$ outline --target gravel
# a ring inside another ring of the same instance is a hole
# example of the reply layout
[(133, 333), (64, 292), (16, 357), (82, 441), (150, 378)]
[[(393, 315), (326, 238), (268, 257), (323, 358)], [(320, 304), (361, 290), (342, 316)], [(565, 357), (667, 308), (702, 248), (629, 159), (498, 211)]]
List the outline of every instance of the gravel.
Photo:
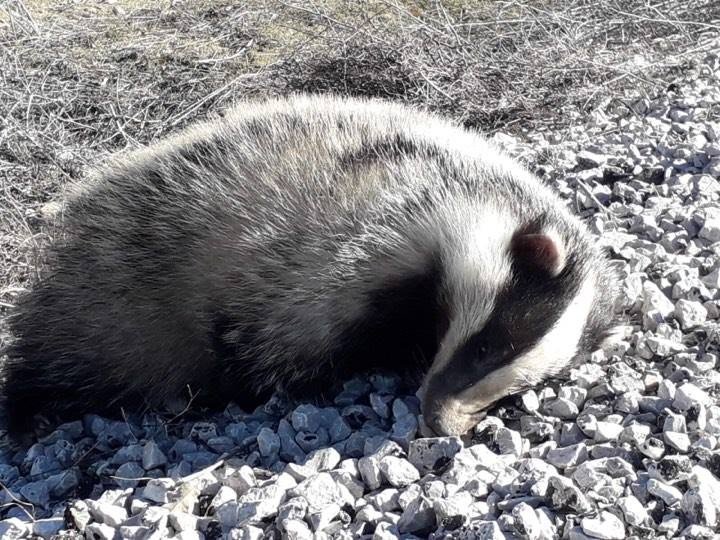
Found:
[(616, 260), (624, 280), (622, 304), (628, 321), (613, 341), (557, 380), (499, 403), (468, 437), (418, 438), (419, 402), (415, 396), (402, 394), (394, 376), (376, 375), (349, 380), (332, 402), (317, 405), (290, 403), (278, 395), (252, 412), (232, 406), (201, 421), (153, 414), (116, 421), (93, 415), (63, 425), (23, 450), (0, 449), (0, 538), (178, 538), (183, 539), (248, 538), (525, 538), (529, 539), (716, 538), (720, 520), (720, 216), (720, 60), (712, 54), (656, 98), (614, 100), (589, 115), (586, 122), (558, 133), (528, 133), (525, 138), (497, 135), (494, 140), (529, 163), (584, 217)]

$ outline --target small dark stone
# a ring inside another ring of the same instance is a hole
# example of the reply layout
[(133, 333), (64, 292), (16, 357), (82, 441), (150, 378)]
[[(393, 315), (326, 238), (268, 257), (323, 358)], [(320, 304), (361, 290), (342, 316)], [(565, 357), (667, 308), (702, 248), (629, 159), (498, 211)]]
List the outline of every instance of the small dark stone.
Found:
[(206, 515), (210, 507), (212, 502), (213, 496), (208, 494), (201, 494), (198, 498), (198, 515)]
[(207, 540), (222, 540), (223, 536), (222, 526), (219, 521), (211, 521), (207, 526), (204, 535)]
[(432, 468), (432, 472), (437, 475), (440, 476), (446, 472), (449, 468), (452, 463), (452, 459), (447, 456), (442, 456), (436, 460)]
[(660, 185), (664, 183), (665, 172), (664, 168), (660, 167), (655, 167), (643, 170), (641, 174), (639, 180), (651, 183), (655, 185)]
[(495, 439), (498, 428), (497, 424), (489, 424), (480, 431), (475, 431), (471, 437), (471, 445), (483, 444), (496, 453), (500, 453), (495, 442)]
[(353, 507), (353, 506), (348, 503), (341, 508), (341, 512), (345, 513), (346, 515), (350, 517), (351, 520), (355, 518), (356, 512), (356, 511)]
[(631, 175), (629, 174), (620, 167), (606, 165), (603, 171), (602, 184), (613, 184), (619, 181), (627, 182), (629, 180)]
[(466, 521), (466, 517), (462, 515), (456, 515), (450, 517), (444, 518), (440, 523), (440, 527), (445, 530), (450, 531), (456, 530), (464, 525)]
[(707, 461), (706, 467), (715, 477), (720, 478), (720, 454), (715, 453), (710, 456)]

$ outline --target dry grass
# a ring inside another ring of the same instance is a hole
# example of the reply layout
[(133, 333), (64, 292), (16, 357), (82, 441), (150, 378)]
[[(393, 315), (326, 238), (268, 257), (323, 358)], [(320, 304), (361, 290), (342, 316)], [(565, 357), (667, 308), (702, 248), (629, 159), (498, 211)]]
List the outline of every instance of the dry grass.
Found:
[(249, 0), (234, 3), (223, 0), (146, 1), (132, 0), (77, 2), (45, 0), (0, 0), (0, 315), (10, 307), (31, 276), (33, 254), (46, 238), (39, 232), (45, 205), (66, 181), (80, 177), (90, 164), (110, 152), (145, 144), (235, 100), (247, 97), (308, 91), (391, 98), (425, 106), (455, 116), (468, 125), (491, 131), (551, 128), (573, 120), (597, 100), (630, 88), (639, 93), (656, 93), (687, 62), (709, 48), (708, 36), (719, 34), (720, 2), (709, 0), (512, 0), (416, 0), (331, 0), (315, 1)]

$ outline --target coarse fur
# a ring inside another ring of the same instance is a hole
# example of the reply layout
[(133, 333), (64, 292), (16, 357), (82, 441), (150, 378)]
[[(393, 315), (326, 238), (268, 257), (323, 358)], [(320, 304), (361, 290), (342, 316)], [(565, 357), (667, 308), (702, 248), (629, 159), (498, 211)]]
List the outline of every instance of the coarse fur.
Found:
[(253, 404), (279, 388), (298, 393), (318, 393), (352, 373), (377, 366), (426, 373), (422, 390), (425, 419), (435, 433), (459, 433), (470, 427), (481, 409), (503, 396), (558, 372), (579, 353), (593, 349), (611, 326), (616, 278), (583, 226), (545, 185), (478, 135), (431, 115), (386, 102), (302, 96), (287, 99), (241, 104), (223, 116), (146, 149), (113, 160), (65, 199), (58, 236), (48, 254), (47, 270), (31, 292), (22, 298), (10, 321), (15, 338), (7, 353), (4, 394), (12, 430), (23, 431), (36, 413), (74, 414), (156, 406), (191, 389), (207, 402)]

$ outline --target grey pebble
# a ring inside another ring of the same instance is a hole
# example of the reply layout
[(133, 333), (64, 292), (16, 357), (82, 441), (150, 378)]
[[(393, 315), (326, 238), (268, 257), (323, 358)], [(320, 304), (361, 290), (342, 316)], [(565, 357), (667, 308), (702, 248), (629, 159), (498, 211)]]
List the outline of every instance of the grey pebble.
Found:
[(408, 454), (408, 460), (417, 468), (421, 475), (431, 472), (435, 472), (444, 468), (449, 464), (454, 456), (463, 449), (463, 444), (459, 437), (442, 437), (438, 438), (428, 438), (416, 439), (410, 443)]
[(335, 482), (329, 473), (322, 472), (300, 483), (289, 491), (292, 497), (303, 497), (308, 503), (308, 512), (313, 513), (318, 512), (327, 506), (334, 503), (338, 504), (342, 502), (342, 496)]
[(382, 458), (379, 463), (379, 467), (384, 477), (392, 486), (397, 488), (404, 487), (419, 480), (420, 476), (418, 469), (405, 459), (389, 455)]
[(310, 432), (315, 432), (320, 426), (322, 418), (319, 409), (313, 405), (305, 404), (299, 406), (292, 412), (291, 419), (292, 426), (296, 432), (301, 432), (305, 431)]
[(135, 462), (127, 462), (122, 465), (116, 470), (115, 477), (115, 481), (118, 486), (123, 489), (128, 488), (134, 488), (139, 483), (139, 479), (145, 475), (145, 469)]
[(650, 478), (647, 483), (647, 489), (649, 493), (661, 499), (666, 505), (671, 506), (681, 501), (682, 497), (682, 492), (675, 487), (653, 478)]
[(563, 419), (572, 419), (576, 418), (579, 412), (578, 406), (574, 403), (564, 398), (558, 398), (544, 404), (544, 410), (548, 415)]
[(399, 533), (414, 533), (432, 528), (436, 522), (436, 517), (431, 502), (422, 496), (418, 496), (405, 508), (397, 525)]
[(578, 465), (587, 460), (588, 456), (587, 447), (585, 443), (580, 443), (569, 446), (549, 450), (545, 458), (548, 462), (554, 466), (562, 469)]
[(145, 470), (148, 470), (165, 465), (167, 462), (167, 458), (157, 444), (153, 441), (149, 441), (143, 446), (142, 465)]
[(19, 491), (20, 495), (27, 501), (33, 504), (45, 507), (49, 504), (50, 498), (50, 494), (47, 480), (37, 480), (39, 481), (30, 482), (22, 486)]
[(295, 440), (300, 448), (307, 453), (326, 446), (330, 443), (330, 438), (326, 429), (322, 427), (319, 427), (316, 432), (308, 432), (302, 431), (297, 433)]
[(298, 519), (286, 519), (282, 524), (284, 530), (285, 536), (288, 540), (312, 540), (314, 536), (308, 525), (305, 522)]
[(273, 456), (279, 453), (281, 446), (280, 438), (276, 432), (269, 428), (262, 428), (257, 436), (258, 451), (259, 450), (261, 456), (268, 457)]
[(625, 527), (621, 520), (613, 514), (607, 511), (601, 511), (596, 518), (584, 517), (581, 522), (581, 527), (584, 533), (591, 537), (606, 540), (624, 540), (626, 537)]

